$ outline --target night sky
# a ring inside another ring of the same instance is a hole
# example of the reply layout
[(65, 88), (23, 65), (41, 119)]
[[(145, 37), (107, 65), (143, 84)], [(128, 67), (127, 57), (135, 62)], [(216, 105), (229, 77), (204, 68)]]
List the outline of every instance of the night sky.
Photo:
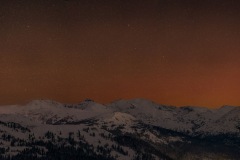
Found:
[(231, 0), (103, 0), (0, 0), (0, 104), (22, 104), (34, 99), (51, 99), (66, 103), (76, 103), (89, 98), (101, 103), (108, 103), (117, 99), (146, 98), (162, 104), (181, 105), (191, 105), (217, 107), (227, 104), (232, 105), (240, 105), (240, 2)]

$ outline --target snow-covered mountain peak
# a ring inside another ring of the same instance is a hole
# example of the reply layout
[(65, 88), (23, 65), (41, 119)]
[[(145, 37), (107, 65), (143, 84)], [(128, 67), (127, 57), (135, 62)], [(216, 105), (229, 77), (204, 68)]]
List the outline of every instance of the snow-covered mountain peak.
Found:
[(0, 106), (0, 115), (3, 114), (13, 114), (19, 111), (21, 108), (20, 107), (22, 106), (16, 105), (9, 105), (5, 106)]
[(152, 101), (140, 98), (135, 99), (125, 100), (124, 99), (116, 101), (112, 103), (107, 105), (108, 106), (116, 110), (125, 111), (130, 109), (131, 110), (140, 110), (138, 111), (146, 110), (159, 109), (159, 107), (162, 106)]
[(92, 100), (87, 100), (89, 99), (83, 101), (78, 104), (65, 104), (64, 106), (68, 108), (72, 108), (86, 111), (99, 112), (104, 112), (104, 110), (108, 109), (105, 105), (95, 102)]
[(182, 110), (188, 112), (196, 112), (200, 113), (209, 112), (210, 110), (210, 109), (203, 107), (188, 106), (183, 106), (179, 107), (179, 110)]
[(228, 112), (236, 108), (236, 106), (223, 105), (223, 106), (218, 109), (219, 111)]
[[(224, 144), (230, 151), (236, 147), (239, 141), (240, 121), (240, 107), (225, 106), (218, 109), (209, 109), (201, 107), (194, 107), (190, 106), (178, 107), (163, 105), (144, 99), (131, 99), (129, 100), (119, 100), (107, 105), (100, 104), (90, 100), (85, 100), (78, 104), (63, 104), (50, 100), (35, 100), (30, 102), (25, 105), (6, 106), (0, 107), (0, 150), (4, 152), (4, 156), (9, 157), (9, 156), (29, 154), (44, 156), (51, 154), (53, 147), (57, 151), (53, 155), (63, 154), (71, 148), (74, 154), (67, 154), (66, 159), (73, 155), (82, 153), (84, 158), (86, 154), (93, 155), (95, 152), (97, 159), (101, 159), (100, 155), (111, 156), (110, 160), (114, 159), (118, 160), (127, 159), (140, 159), (145, 156), (149, 159), (164, 159), (168, 156), (172, 156), (168, 159), (177, 159), (181, 156), (185, 146), (188, 148), (194, 148), (197, 141), (200, 145), (196, 145), (197, 151), (207, 148), (213, 143), (214, 153), (216, 149), (215, 140), (222, 143), (217, 143), (221, 148)], [(140, 150), (150, 152), (145, 155), (138, 155)], [(238, 148), (232, 153), (238, 153), (240, 148)], [(220, 148), (219, 156), (222, 156), (222, 149)], [(84, 150), (78, 150), (78, 147), (82, 148)], [(204, 159), (195, 157), (192, 159)], [(203, 144), (204, 147), (198, 148)], [(164, 154), (159, 152), (164, 151)], [(2, 158), (0, 153), (0, 159)]]
[[(89, 99), (85, 100), (78, 104), (62, 104), (58, 102), (50, 100), (34, 100), (23, 106), (12, 106), (0, 107), (0, 114), (17, 114), (29, 119), (44, 123), (57, 124), (78, 122), (87, 119), (99, 119), (108, 115), (114, 115), (114, 118), (118, 117), (130, 118), (126, 116), (132, 117), (145, 123), (181, 132), (189, 131), (189, 133), (200, 132), (207, 132), (211, 128), (211, 133), (218, 133), (227, 130), (234, 132), (237, 131), (235, 126), (238, 125), (238, 121), (240, 118), (240, 107), (226, 106), (216, 109), (210, 109), (202, 107), (185, 106), (179, 107), (161, 105), (149, 100), (137, 98), (139, 99), (119, 100), (107, 105), (100, 104)], [(220, 125), (223, 121), (225, 125)], [(229, 126), (231, 126), (229, 130)]]
[(42, 106), (40, 107), (47, 106), (58, 106), (62, 105), (62, 104), (56, 101), (50, 100), (45, 100), (41, 99), (39, 100), (33, 100), (27, 103), (26, 106)]

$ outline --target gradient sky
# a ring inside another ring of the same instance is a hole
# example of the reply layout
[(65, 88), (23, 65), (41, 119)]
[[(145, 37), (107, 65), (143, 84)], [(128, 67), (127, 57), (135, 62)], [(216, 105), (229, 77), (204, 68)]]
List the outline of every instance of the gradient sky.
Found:
[(0, 0), (0, 104), (22, 104), (34, 99), (51, 99), (62, 102), (71, 103), (77, 103), (86, 98), (90, 98), (102, 103), (107, 103), (117, 99), (136, 98), (147, 98), (162, 104), (181, 105), (191, 105), (217, 107), (227, 104), (232, 105), (240, 105), (240, 3), (236, 0), (124, 0), (10, 0)]

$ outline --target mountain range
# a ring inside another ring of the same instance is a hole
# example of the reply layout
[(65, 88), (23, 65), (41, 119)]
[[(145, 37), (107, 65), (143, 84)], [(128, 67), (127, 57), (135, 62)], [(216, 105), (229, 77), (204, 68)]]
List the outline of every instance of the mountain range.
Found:
[(136, 160), (151, 160), (155, 159), (172, 160), (211, 159), (215, 160), (224, 159), (235, 160), (240, 159), (240, 107), (230, 106), (223, 106), (217, 109), (210, 109), (202, 107), (185, 106), (180, 107), (161, 105), (149, 100), (142, 99), (120, 100), (105, 105), (97, 103), (90, 99), (88, 99), (78, 104), (64, 104), (50, 100), (35, 100), (23, 105), (9, 105), (0, 107), (0, 159), (39, 159), (43, 160), (68, 159), (74, 160), (77, 159)]

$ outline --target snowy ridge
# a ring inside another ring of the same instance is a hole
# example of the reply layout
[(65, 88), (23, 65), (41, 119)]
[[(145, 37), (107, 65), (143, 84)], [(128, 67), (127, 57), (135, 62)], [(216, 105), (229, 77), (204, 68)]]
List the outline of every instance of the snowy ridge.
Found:
[[(121, 114), (129, 114), (128, 117), (132, 117), (143, 122), (171, 130), (193, 134), (202, 133), (209, 133), (213, 134), (224, 133), (235, 133), (239, 134), (238, 126), (240, 126), (240, 107), (224, 106), (218, 109), (209, 109), (201, 107), (193, 107), (189, 106), (179, 107), (161, 105), (151, 101), (143, 99), (134, 99), (130, 100), (122, 100), (116, 101), (110, 104), (104, 105), (95, 102), (91, 100), (86, 100), (78, 104), (61, 104), (61, 103), (49, 100), (34, 100), (25, 105), (21, 106), (17, 105), (13, 106), (4, 106), (0, 107), (0, 115), (16, 114), (40, 123), (54, 123), (64, 119), (64, 123), (92, 118), (104, 119), (106, 115), (112, 114), (116, 117), (116, 113)], [(125, 118), (128, 116), (124, 116), (121, 118)]]
[[(189, 159), (189, 157), (206, 158), (216, 157), (216, 159), (222, 158), (223, 156), (227, 159), (234, 159), (238, 152), (234, 150), (224, 153), (221, 152), (217, 153), (210, 152), (203, 147), (202, 149), (205, 157), (200, 157), (195, 154), (195, 151), (185, 151), (186, 155), (182, 156), (183, 149), (176, 146), (180, 143), (187, 148), (194, 148), (195, 141), (203, 142), (203, 145), (211, 146), (218, 138), (225, 139), (219, 147), (227, 147), (231, 141), (236, 150), (240, 149), (239, 143), (240, 141), (240, 107), (224, 106), (218, 109), (209, 109), (201, 107), (186, 106), (180, 107), (161, 105), (151, 101), (143, 99), (121, 100), (105, 105), (97, 103), (88, 99), (78, 104), (64, 104), (50, 100), (35, 100), (23, 105), (0, 106), (0, 147), (4, 152), (0, 158), (11, 156), (16, 156), (20, 154), (25, 154), (28, 144), (42, 144), (38, 147), (45, 149), (41, 153), (37, 153), (39, 157), (44, 157), (49, 149), (49, 140), (53, 145), (60, 146), (64, 145), (65, 147), (73, 145), (81, 149), (80, 145), (89, 146), (88, 152), (94, 157), (103, 156), (108, 159), (148, 159), (178, 159)], [(139, 150), (146, 150), (147, 151), (139, 154)], [(210, 143), (208, 137), (212, 137)], [(171, 146), (175, 146), (172, 151)], [(199, 140), (199, 137), (204, 138)]]

